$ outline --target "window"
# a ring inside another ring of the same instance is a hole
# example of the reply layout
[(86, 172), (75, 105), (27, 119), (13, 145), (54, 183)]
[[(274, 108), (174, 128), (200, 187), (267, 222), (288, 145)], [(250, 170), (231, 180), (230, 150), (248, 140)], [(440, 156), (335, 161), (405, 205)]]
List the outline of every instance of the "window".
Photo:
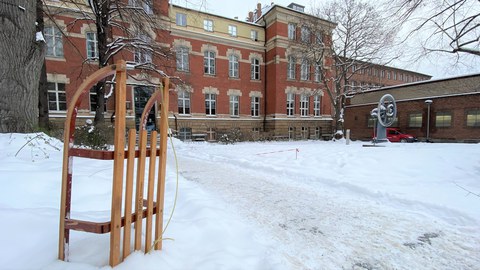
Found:
[(320, 45), (323, 44), (323, 35), (321, 33), (317, 33), (315, 36), (315, 42)]
[(229, 58), (229, 77), (234, 78), (238, 78), (239, 76), (239, 61), (238, 56), (234, 55), (230, 55)]
[(301, 66), (301, 70), (300, 79), (303, 80), (309, 80), (310, 78), (310, 64), (308, 60), (304, 58), (302, 61)]
[(181, 114), (190, 114), (190, 93), (186, 91), (179, 91), (178, 94), (178, 113)]
[(292, 23), (289, 23), (288, 26), (288, 39), (292, 40), (296, 40), (296, 24)]
[(239, 96), (237, 95), (231, 95), (230, 98), (230, 116), (239, 116)]
[(216, 94), (205, 94), (205, 99), (206, 115), (216, 115)]
[(251, 97), (251, 116), (255, 116), (253, 117), (259, 116), (259, 106), (260, 102), (259, 101), (259, 97)]
[(254, 58), (252, 58), (251, 61), (251, 79), (254, 80), (260, 80), (260, 61), (258, 59)]
[(390, 81), (391, 77), (391, 72), (389, 71), (387, 71), (387, 79), (389, 79)]
[(135, 7), (142, 7), (147, 14), (153, 14), (153, 11), (152, 0), (130, 0), (130, 5), (134, 6)]
[(47, 85), (48, 92), (49, 108), (50, 111), (66, 111), (67, 108), (66, 101), (65, 84), (61, 83), (56, 83), (48, 82)]
[(186, 26), (187, 24), (187, 15), (183, 13), (176, 13), (176, 25), (181, 26)]
[(178, 139), (183, 140), (181, 141), (187, 140), (191, 140), (192, 130), (191, 128), (185, 127), (181, 127), (178, 134)]
[(87, 59), (98, 59), (98, 43), (97, 36), (95, 32), (87, 32), (86, 35)]
[(63, 47), (62, 34), (58, 29), (58, 28), (50, 26), (46, 26), (44, 29), (46, 43), (47, 45), (47, 50), (46, 55), (48, 56), (59, 57), (63, 57)]
[(467, 121), (467, 127), (480, 127), (480, 110), (471, 110), (467, 111), (467, 117), (466, 115)]
[(150, 63), (152, 62), (152, 51), (150, 47), (149, 49), (147, 45), (150, 41), (150, 38), (144, 35), (140, 35), (138, 38), (143, 44), (136, 48), (134, 54), (134, 62), (139, 64)]
[(309, 112), (309, 96), (307, 95), (301, 95), (300, 98), (300, 115), (303, 116), (308, 116)]
[(435, 126), (438, 127), (451, 127), (452, 115), (450, 112), (439, 112), (436, 114), (435, 121)]
[(229, 36), (236, 37), (237, 35), (237, 26), (231, 25), (229, 25), (228, 28), (228, 33), (231, 35)]
[(396, 80), (397, 80), (397, 73), (395, 72), (393, 72), (393, 79)]
[(301, 129), (301, 133), (302, 139), (308, 139), (309, 137), (309, 128), (307, 127), (302, 126)]
[(321, 112), (321, 96), (319, 95), (315, 95), (314, 98), (314, 116), (319, 117)]
[[(95, 88), (96, 87), (92, 87), (89, 94), (90, 96), (90, 110), (91, 112), (95, 112), (97, 107), (97, 94)], [(104, 105), (103, 112), (106, 112), (107, 110), (106, 103), (106, 99), (104, 99)]]
[(381, 70), (381, 77), (384, 78), (385, 78), (385, 70)]
[(288, 135), (289, 139), (294, 139), (295, 133), (295, 127), (289, 127), (288, 130)]
[(309, 43), (310, 41), (310, 29), (306, 26), (302, 26), (301, 29), (301, 41), (305, 43)]
[(204, 22), (204, 30), (211, 32), (213, 32), (213, 21), (211, 20), (205, 19)]
[(204, 54), (204, 73), (210, 75), (215, 75), (215, 52), (211, 51), (206, 51)]
[(322, 130), (322, 128), (320, 127), (315, 127), (315, 139), (320, 139), (321, 134)]
[(288, 56), (287, 76), (287, 79), (295, 79), (296, 77), (296, 58), (292, 56)]
[(422, 113), (411, 113), (413, 114), (409, 114), (408, 126), (412, 128), (421, 127), (422, 127)]
[(258, 32), (255, 30), (251, 30), (251, 39), (254, 41), (258, 41)]
[(317, 63), (315, 65), (315, 69), (314, 78), (315, 82), (320, 82), (322, 78), (322, 74), (321, 65)]
[(286, 106), (287, 112), (287, 116), (293, 116), (294, 114), (295, 96), (293, 93), (288, 93), (287, 96), (287, 102)]
[(176, 51), (176, 62), (177, 70), (180, 71), (189, 71), (189, 49), (185, 47), (178, 47)]

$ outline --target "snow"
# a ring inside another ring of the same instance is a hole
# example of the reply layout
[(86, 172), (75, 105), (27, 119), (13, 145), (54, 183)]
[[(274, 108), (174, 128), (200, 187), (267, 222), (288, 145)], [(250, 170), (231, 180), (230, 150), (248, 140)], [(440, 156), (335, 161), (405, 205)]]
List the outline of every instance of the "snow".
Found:
[(40, 31), (38, 32), (36, 32), (36, 41), (39, 42), (45, 42), (45, 40), (42, 32)]
[[(148, 253), (135, 252), (114, 269), (478, 269), (480, 260), (480, 144), (387, 144), (383, 147), (363, 147), (363, 142), (328, 141), (259, 142), (228, 145), (205, 143), (184, 143), (173, 139), (178, 159), (179, 185), (176, 209), (165, 235), (163, 250)], [(0, 205), (2, 249), (0, 255), (2, 269), (108, 269), (109, 236), (71, 231), (69, 262), (57, 261), (60, 194), (63, 144), (59, 141), (40, 134), (0, 134)], [(72, 217), (89, 220), (109, 220), (112, 162), (74, 158)], [(177, 175), (172, 147), (169, 143), (164, 219), (168, 220), (173, 206)]]

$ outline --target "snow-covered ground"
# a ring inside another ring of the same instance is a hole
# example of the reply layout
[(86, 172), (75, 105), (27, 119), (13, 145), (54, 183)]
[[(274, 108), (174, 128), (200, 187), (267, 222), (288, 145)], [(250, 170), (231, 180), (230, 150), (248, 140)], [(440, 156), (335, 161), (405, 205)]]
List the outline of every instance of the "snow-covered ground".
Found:
[[(134, 253), (115, 269), (480, 269), (480, 144), (388, 144), (384, 147), (363, 147), (361, 141), (346, 145), (344, 141), (330, 142), (313, 141), (246, 143), (227, 145), (203, 143), (185, 143), (175, 140), (179, 174), (179, 192), (175, 214), (164, 236), (175, 240), (165, 240), (163, 250), (144, 255), (141, 251)], [(0, 237), (2, 245), (0, 256), (0, 269), (92, 269), (107, 268), (109, 236), (71, 232), (70, 262), (56, 261), (57, 251), (62, 157), (60, 141), (41, 136), (27, 143), (35, 134), (0, 134)], [(75, 158), (72, 206), (72, 217), (90, 220), (109, 220), (112, 162)], [(172, 210), (176, 183), (176, 169), (172, 146), (169, 144), (165, 209), (165, 221)]]

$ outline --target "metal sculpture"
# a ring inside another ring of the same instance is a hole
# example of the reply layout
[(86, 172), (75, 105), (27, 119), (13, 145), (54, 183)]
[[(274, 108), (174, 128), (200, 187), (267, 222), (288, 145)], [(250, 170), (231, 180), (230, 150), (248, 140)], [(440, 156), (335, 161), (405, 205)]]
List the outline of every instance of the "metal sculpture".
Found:
[(377, 119), (376, 129), (376, 133), (374, 136), (374, 142), (384, 142), (388, 141), (386, 134), (386, 128), (392, 125), (396, 118), (397, 111), (396, 104), (395, 100), (393, 96), (389, 94), (385, 94), (380, 100), (377, 107), (371, 111), (371, 116)]

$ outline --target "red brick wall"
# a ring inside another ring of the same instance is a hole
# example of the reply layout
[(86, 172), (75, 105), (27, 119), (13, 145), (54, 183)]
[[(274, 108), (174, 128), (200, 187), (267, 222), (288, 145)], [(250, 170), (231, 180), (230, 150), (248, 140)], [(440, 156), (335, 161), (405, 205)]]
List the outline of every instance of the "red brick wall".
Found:
[[(437, 98), (430, 98), (433, 102), (430, 108), (430, 138), (439, 141), (480, 141), (480, 128), (476, 127), (466, 127), (466, 111), (470, 109), (480, 109), (480, 94), (474, 95)], [(411, 134), (422, 140), (426, 138), (427, 115), (428, 111), (424, 98), (420, 100), (401, 102), (397, 102), (397, 108), (398, 126), (403, 132)], [(352, 107), (347, 107), (345, 117), (345, 127), (351, 130), (352, 138), (361, 140), (370, 139), (374, 128), (367, 128), (367, 123), (370, 112), (376, 105), (371, 105)], [(435, 117), (437, 112), (452, 112), (452, 123), (450, 127), (435, 127)], [(412, 128), (408, 126), (408, 122), (409, 114), (414, 113), (422, 112), (422, 128)]]

